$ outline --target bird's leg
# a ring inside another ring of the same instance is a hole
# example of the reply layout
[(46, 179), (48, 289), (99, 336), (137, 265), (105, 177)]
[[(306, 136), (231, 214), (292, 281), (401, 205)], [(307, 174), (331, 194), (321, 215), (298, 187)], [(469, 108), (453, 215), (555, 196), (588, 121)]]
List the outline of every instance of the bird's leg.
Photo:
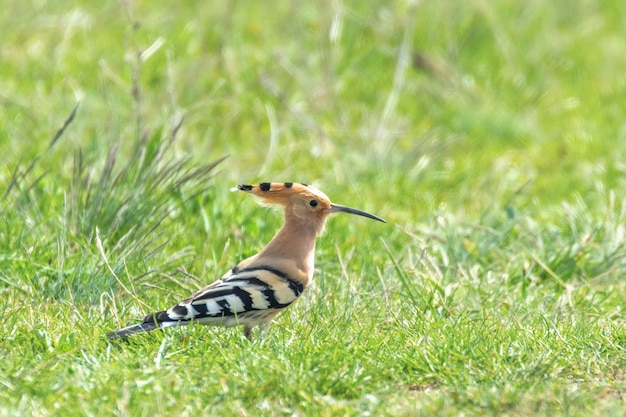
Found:
[(252, 327), (248, 326), (244, 326), (243, 332), (244, 330), (244, 335), (249, 341), (253, 341), (252, 334)]
[(263, 328), (261, 334), (261, 338), (264, 339), (266, 338), (269, 332), (271, 321), (266, 321), (268, 322), (264, 323)]

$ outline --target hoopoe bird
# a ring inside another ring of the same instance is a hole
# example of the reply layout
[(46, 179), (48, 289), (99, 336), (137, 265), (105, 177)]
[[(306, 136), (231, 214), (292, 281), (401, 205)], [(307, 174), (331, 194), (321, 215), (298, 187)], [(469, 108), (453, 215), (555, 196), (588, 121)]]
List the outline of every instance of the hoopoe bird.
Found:
[(323, 231), (328, 215), (335, 213), (351, 213), (384, 222), (381, 218), (363, 211), (333, 203), (324, 193), (309, 185), (301, 183), (263, 183), (256, 185), (241, 184), (232, 189), (253, 194), (266, 204), (282, 206), (284, 213), (284, 225), (268, 245), (258, 253), (242, 261), (215, 282), (198, 291), (185, 300), (166, 310), (147, 315), (141, 323), (108, 333), (107, 337), (113, 339), (173, 326), (187, 325), (192, 323), (228, 327), (243, 325), (245, 338), (251, 339), (252, 328), (264, 325), (264, 334), (268, 331), (270, 323), (276, 315), (297, 300), (312, 281), (314, 269), (314, 257), (316, 238)]

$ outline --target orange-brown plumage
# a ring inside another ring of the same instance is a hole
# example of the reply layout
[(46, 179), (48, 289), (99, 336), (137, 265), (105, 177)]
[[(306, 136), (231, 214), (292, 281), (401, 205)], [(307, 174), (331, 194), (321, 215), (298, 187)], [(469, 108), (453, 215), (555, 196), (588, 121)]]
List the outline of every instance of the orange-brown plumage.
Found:
[(112, 332), (106, 335), (111, 338), (127, 337), (133, 334), (170, 326), (185, 325), (195, 321), (201, 324), (226, 326), (243, 325), (246, 336), (250, 337), (251, 328), (262, 324), (267, 328), (275, 315), (295, 301), (310, 284), (314, 269), (314, 257), (316, 237), (321, 233), (329, 214), (342, 212), (359, 215), (383, 222), (381, 218), (359, 210), (332, 203), (324, 193), (305, 183), (262, 183), (255, 185), (241, 184), (234, 188), (254, 195), (267, 204), (282, 206), (285, 219), (284, 225), (266, 247), (255, 255), (241, 262), (219, 280), (197, 292), (187, 299), (167, 310), (146, 316), (142, 323)]

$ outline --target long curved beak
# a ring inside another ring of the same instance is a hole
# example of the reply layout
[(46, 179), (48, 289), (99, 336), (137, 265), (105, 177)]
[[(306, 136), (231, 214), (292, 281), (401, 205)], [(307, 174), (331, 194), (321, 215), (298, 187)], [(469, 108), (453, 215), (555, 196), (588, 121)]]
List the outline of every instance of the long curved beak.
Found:
[(353, 214), (365, 217), (385, 223), (385, 220), (372, 214), (356, 209), (336, 204), (331, 204), (331, 206), (328, 210), (329, 213), (336, 213), (341, 212), (346, 213)]

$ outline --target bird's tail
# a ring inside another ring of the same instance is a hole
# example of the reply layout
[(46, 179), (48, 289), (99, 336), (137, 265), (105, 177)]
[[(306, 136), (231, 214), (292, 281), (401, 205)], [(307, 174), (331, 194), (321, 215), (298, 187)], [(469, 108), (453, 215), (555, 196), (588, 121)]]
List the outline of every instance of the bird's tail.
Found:
[(169, 318), (164, 310), (163, 312), (159, 312), (146, 316), (140, 324), (133, 325), (107, 333), (107, 338), (112, 339), (120, 339), (141, 333), (145, 333), (164, 327), (169, 327), (174, 323), (160, 319), (163, 318)]

